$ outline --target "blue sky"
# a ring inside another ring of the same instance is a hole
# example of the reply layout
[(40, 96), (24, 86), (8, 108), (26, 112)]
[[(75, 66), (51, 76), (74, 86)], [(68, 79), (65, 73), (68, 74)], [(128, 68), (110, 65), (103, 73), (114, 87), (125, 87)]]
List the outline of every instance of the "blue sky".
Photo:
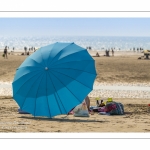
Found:
[(56, 36), (54, 35), (69, 36), (150, 36), (150, 18), (0, 18), (0, 36)]

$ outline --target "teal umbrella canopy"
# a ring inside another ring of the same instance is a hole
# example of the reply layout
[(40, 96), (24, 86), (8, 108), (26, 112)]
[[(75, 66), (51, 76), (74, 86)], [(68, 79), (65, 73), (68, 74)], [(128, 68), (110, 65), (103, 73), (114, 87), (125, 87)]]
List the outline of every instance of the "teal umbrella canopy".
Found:
[(25, 59), (25, 61), (21, 64), (17, 70), (12, 84), (13, 90), (13, 97), (19, 106), (21, 110), (31, 113), (34, 116), (43, 116), (51, 118), (55, 116), (63, 114), (67, 114), (73, 108), (82, 102), (87, 95), (93, 90), (93, 84), (96, 77), (95, 62), (93, 58), (89, 54), (86, 49), (79, 46), (74, 43), (60, 43), (59, 42), (43, 47), (38, 50)]

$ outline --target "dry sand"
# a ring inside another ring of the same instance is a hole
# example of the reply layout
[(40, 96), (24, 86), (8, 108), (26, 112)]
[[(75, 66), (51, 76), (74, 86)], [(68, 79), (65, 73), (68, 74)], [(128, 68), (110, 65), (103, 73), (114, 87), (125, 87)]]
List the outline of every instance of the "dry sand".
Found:
[[(81, 132), (143, 132), (150, 132), (150, 111), (148, 105), (150, 102), (149, 98), (144, 98), (144, 93), (140, 93), (143, 94), (143, 98), (137, 98), (133, 97), (133, 98), (128, 97), (124, 98), (114, 98), (113, 96), (114, 101), (121, 102), (124, 106), (125, 111), (125, 115), (120, 116), (114, 116), (100, 115), (96, 113), (94, 115), (90, 115), (90, 117), (75, 117), (72, 115), (67, 116), (63, 115), (57, 116), (52, 119), (46, 118), (35, 118), (29, 114), (18, 114), (18, 106), (11, 96), (4, 95), (0, 97), (0, 132)], [(104, 52), (100, 52), (101, 57), (94, 57), (96, 64), (97, 76), (95, 84), (109, 84), (113, 85), (120, 84), (133, 84), (137, 85), (141, 84), (145, 86), (150, 86), (150, 74), (149, 70), (150, 66), (150, 60), (140, 60), (136, 58), (143, 55), (142, 53), (124, 52), (115, 52), (115, 57), (104, 57)], [(4, 59), (3, 57), (0, 57), (0, 66), (1, 70), (0, 75), (0, 82), (12, 82), (15, 74), (16, 68), (20, 66), (27, 56), (21, 56), (17, 54), (15, 55), (8, 55), (8, 59)], [(94, 95), (90, 93), (91, 103), (92, 106), (96, 105)], [(90, 50), (90, 55), (94, 55), (96, 52)], [(125, 94), (128, 95), (128, 93)]]

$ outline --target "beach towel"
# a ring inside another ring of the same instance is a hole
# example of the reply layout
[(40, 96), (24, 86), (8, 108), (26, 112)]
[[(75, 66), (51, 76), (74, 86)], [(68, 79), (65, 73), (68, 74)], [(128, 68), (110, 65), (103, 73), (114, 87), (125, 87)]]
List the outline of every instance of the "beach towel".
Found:
[(110, 113), (106, 112), (99, 112), (100, 115), (110, 115)]
[(89, 114), (86, 103), (84, 102), (86, 101), (83, 102), (75, 107), (73, 110), (75, 118), (76, 117), (89, 117)]
[(92, 106), (91, 105), (90, 110), (92, 110), (94, 112), (105, 112), (105, 106), (102, 107)]
[(113, 102), (113, 99), (112, 98), (108, 98), (104, 103), (105, 105), (111, 102)]
[(107, 103), (105, 107), (105, 112), (110, 113), (110, 115), (123, 115), (124, 113), (124, 108), (123, 104), (122, 104), (118, 102), (109, 102), (111, 103)]

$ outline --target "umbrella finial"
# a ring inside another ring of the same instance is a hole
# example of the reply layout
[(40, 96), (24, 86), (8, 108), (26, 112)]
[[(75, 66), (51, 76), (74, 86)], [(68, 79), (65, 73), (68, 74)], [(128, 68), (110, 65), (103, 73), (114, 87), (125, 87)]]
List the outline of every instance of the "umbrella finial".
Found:
[(48, 70), (48, 67), (45, 67), (45, 70)]

